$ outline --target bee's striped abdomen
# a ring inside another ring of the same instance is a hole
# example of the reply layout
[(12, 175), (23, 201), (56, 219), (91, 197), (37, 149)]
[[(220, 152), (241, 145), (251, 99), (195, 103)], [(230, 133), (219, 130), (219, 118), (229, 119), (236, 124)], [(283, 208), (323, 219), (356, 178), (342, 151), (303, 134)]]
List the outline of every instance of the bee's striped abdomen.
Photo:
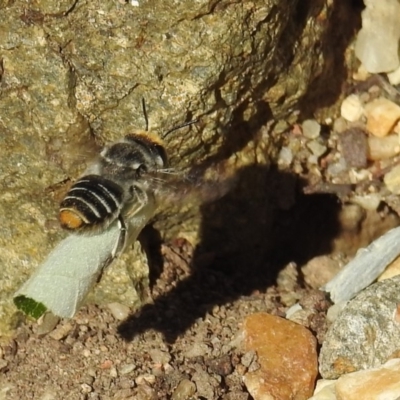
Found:
[(82, 232), (99, 229), (100, 228), (105, 229), (113, 221), (118, 217), (123, 204), (123, 188), (117, 184), (109, 180), (98, 175), (88, 175), (79, 179), (70, 189), (60, 205), (59, 217), (61, 226), (65, 229), (78, 232)]

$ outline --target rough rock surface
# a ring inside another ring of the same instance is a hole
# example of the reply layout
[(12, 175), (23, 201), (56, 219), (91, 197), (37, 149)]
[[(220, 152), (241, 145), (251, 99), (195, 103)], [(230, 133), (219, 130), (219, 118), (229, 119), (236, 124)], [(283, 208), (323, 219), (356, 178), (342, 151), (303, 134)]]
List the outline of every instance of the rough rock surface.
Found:
[(400, 334), (398, 305), (400, 301), (398, 288), (400, 283), (400, 276), (379, 282), (369, 287), (348, 303), (329, 329), (321, 349), (319, 360), (321, 376), (326, 379), (334, 379), (346, 373), (379, 366), (391, 358), (398, 356), (400, 349)]
[(387, 362), (380, 368), (363, 371), (359, 371), (340, 377), (336, 384), (336, 394), (338, 399), (354, 400), (363, 399), (397, 399), (400, 395), (400, 359), (395, 359)]
[[(330, 19), (335, 10), (332, 3), (310, 3), (307, 10), (301, 2), (288, 1), (214, 2), (205, 0), (173, 3), (139, 1), (139, 6), (116, 1), (87, 2), (67, 0), (58, 2), (40, 1), (30, 4), (18, 0), (0, 2), (0, 174), (1, 178), (0, 229), (1, 294), (0, 315), (10, 315), (12, 294), (62, 236), (55, 217), (60, 193), (66, 180), (75, 178), (85, 165), (81, 160), (94, 146), (119, 138), (133, 129), (145, 127), (140, 99), (145, 98), (151, 128), (162, 133), (184, 121), (201, 118), (196, 127), (171, 133), (166, 139), (173, 167), (186, 168), (194, 163), (212, 163), (231, 157), (235, 166), (266, 162), (278, 152), (268, 131), (262, 132), (256, 146), (253, 140), (260, 126), (273, 116), (284, 116), (307, 91), (311, 82), (315, 94), (319, 79), (332, 73), (335, 47), (331, 27), (338, 24)], [(182, 209), (179, 217), (161, 220), (158, 226), (171, 232), (196, 232), (200, 215), (189, 209)], [(1, 317), (0, 331), (6, 331), (10, 324), (10, 318)], [(109, 287), (104, 293), (118, 293), (119, 281)], [(147, 267), (135, 274), (141, 277), (147, 276)]]

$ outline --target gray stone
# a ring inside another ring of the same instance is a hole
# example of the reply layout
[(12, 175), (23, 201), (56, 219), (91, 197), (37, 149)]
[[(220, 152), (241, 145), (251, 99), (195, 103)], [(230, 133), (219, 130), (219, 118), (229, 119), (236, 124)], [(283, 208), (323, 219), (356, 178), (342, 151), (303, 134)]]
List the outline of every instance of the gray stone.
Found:
[(399, 354), (400, 348), (400, 322), (398, 306), (400, 302), (400, 276), (373, 284), (348, 303), (328, 330), (325, 340), (322, 346), (319, 359), (321, 376), (326, 379), (335, 379), (343, 374), (359, 370), (377, 367)]

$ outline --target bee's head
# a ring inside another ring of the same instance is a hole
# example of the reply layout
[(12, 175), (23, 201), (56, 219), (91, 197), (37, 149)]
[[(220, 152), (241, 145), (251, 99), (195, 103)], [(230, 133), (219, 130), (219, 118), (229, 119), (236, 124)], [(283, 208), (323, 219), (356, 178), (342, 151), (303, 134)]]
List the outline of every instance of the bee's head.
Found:
[(125, 141), (130, 144), (136, 150), (135, 154), (137, 158), (138, 165), (137, 166), (138, 172), (145, 172), (149, 171), (154, 172), (159, 169), (165, 169), (168, 165), (167, 154), (164, 145), (158, 136), (154, 134), (146, 132), (139, 132), (125, 136)]
[(140, 176), (148, 172), (156, 172), (161, 169), (165, 169), (168, 164), (166, 151), (160, 139), (154, 135), (150, 135), (146, 132), (140, 132), (125, 136), (122, 140), (110, 145), (104, 149), (101, 155), (107, 162), (115, 167), (125, 168), (136, 171), (137, 175)]

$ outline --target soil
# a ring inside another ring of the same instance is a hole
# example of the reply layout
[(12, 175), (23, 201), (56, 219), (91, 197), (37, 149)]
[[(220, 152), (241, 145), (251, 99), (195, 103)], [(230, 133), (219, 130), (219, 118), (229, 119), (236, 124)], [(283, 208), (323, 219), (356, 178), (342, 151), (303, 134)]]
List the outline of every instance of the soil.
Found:
[[(284, 316), (284, 307), (281, 303), (279, 290), (273, 286), (262, 292), (256, 289), (244, 295), (251, 287), (236, 276), (232, 276), (210, 268), (191, 271), (190, 263), (193, 250), (187, 241), (181, 239), (161, 248), (165, 263), (161, 274), (155, 281), (151, 291), (152, 302), (124, 322), (116, 320), (107, 307), (86, 306), (71, 320), (63, 320), (50, 334), (42, 335), (37, 323), (27, 323), (18, 328), (15, 338), (2, 347), (2, 392), (6, 399), (165, 399), (250, 399), (249, 395), (243, 385), (242, 376), (255, 360), (255, 354), (243, 354), (240, 349), (240, 327), (245, 316), (253, 312), (264, 311)], [(294, 297), (301, 297), (306, 292), (295, 283)]]
[[(152, 282), (148, 304), (124, 321), (117, 320), (107, 307), (84, 306), (72, 320), (62, 320), (52, 332), (45, 334), (37, 323), (25, 322), (18, 329), (14, 338), (1, 347), (1, 399), (137, 399), (141, 400), (162, 399), (211, 399), (240, 400), (251, 399), (242, 381), (243, 373), (257, 367), (256, 355), (252, 353), (244, 353), (241, 347), (241, 327), (246, 315), (260, 311), (284, 316), (287, 308), (298, 300), (304, 305), (319, 304), (305, 323), (316, 335), (321, 343), (326, 328), (325, 313), (329, 304), (322, 293), (307, 286), (302, 280), (299, 268), (293, 261), (284, 267), (276, 261), (263, 263), (263, 269), (248, 265), (243, 268), (232, 268), (236, 255), (231, 253), (230, 263), (218, 269), (218, 253), (206, 252), (196, 256), (195, 250), (184, 238), (159, 246), (160, 253), (153, 259)], [(295, 214), (305, 214), (295, 225), (303, 226), (317, 204), (308, 204), (308, 199)], [(150, 227), (143, 233), (151, 237), (153, 233)], [(288, 225), (287, 230), (295, 233), (295, 227)], [(322, 214), (332, 210), (330, 205)], [(279, 264), (280, 271), (273, 270)], [(327, 203), (325, 198), (319, 205)], [(224, 254), (225, 261), (230, 259)]]

